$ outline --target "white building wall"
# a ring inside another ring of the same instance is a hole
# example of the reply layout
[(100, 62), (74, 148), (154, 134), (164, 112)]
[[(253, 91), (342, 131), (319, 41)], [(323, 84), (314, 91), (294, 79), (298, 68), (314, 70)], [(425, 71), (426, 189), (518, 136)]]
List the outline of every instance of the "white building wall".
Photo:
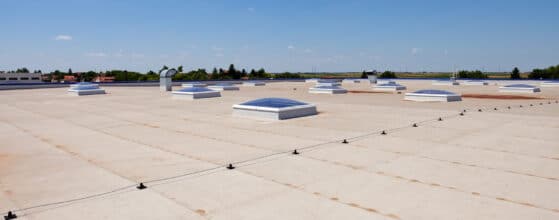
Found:
[(42, 82), (41, 77), (41, 73), (0, 73), (0, 84), (13, 83), (38, 83)]

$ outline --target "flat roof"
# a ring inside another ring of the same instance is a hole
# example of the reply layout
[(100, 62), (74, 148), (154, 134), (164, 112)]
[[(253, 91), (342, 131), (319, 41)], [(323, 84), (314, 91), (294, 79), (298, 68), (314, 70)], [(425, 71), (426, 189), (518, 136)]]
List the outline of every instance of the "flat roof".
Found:
[[(295, 82), (268, 83), (267, 87), (247, 87), (235, 93), (223, 93), (222, 97), (191, 102), (180, 102), (172, 99), (172, 93), (161, 93), (158, 87), (104, 87), (108, 94), (76, 97), (68, 95), (65, 88), (0, 91), (0, 213), (14, 211), (20, 218), (41, 219), (356, 219), (559, 219), (559, 111), (559, 88), (543, 88), (541, 93), (518, 96), (502, 95), (493, 81), (487, 86), (452, 86), (444, 89), (464, 95), (461, 102), (428, 103), (404, 101), (404, 94), (374, 92), (368, 83), (346, 85), (349, 93), (343, 96), (326, 96), (307, 93), (308, 84)], [(249, 120), (232, 116), (232, 105), (264, 97), (283, 97), (317, 105), (318, 115), (281, 121)], [(434, 88), (428, 80), (399, 81), (411, 91)], [(145, 182), (146, 190), (135, 189), (140, 182)], [(235, 169), (225, 168), (231, 162)], [(299, 154), (290, 153), (297, 148)]]

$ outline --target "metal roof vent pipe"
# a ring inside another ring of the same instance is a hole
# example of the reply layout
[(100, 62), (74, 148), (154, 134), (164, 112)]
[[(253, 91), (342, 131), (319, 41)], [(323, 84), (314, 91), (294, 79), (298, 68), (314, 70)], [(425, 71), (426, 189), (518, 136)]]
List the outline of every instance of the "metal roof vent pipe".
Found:
[(172, 78), (177, 72), (178, 74), (177, 70), (173, 69), (169, 69), (165, 70), (162, 70), (160, 73), (160, 91), (166, 92), (167, 91), (172, 91)]

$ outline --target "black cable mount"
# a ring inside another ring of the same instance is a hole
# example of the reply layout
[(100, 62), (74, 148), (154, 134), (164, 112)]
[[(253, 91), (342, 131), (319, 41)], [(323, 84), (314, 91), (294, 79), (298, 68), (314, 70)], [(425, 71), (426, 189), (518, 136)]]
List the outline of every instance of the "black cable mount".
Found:
[(16, 219), (17, 217), (17, 215), (11, 211), (9, 211), (5, 217), (4, 215), (4, 219), (7, 220)]
[(145, 183), (139, 183), (139, 185), (135, 187), (139, 190), (142, 190), (147, 188), (148, 187), (143, 184)]

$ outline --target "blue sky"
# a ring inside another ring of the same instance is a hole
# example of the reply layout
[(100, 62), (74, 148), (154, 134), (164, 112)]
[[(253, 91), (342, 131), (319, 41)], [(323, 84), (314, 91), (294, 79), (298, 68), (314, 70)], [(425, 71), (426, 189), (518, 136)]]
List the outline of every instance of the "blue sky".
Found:
[(224, 67), (231, 63), (240, 68), (265, 68), (269, 71), (360, 71), (364, 69), (403, 71), (449, 71), (457, 69), (479, 69), (487, 71), (510, 70), (516, 65), (523, 71), (559, 64), (559, 1), (524, 0), (435, 1), (425, 0), (410, 1), (384, 0), (380, 1), (366, 0), (311, 1), (183, 0), (95, 0), (24, 0), (0, 1), (0, 29), (0, 71), (24, 67), (46, 71), (71, 68), (75, 71), (121, 69), (141, 71), (156, 70), (163, 65), (173, 66), (183, 65), (186, 69)]

